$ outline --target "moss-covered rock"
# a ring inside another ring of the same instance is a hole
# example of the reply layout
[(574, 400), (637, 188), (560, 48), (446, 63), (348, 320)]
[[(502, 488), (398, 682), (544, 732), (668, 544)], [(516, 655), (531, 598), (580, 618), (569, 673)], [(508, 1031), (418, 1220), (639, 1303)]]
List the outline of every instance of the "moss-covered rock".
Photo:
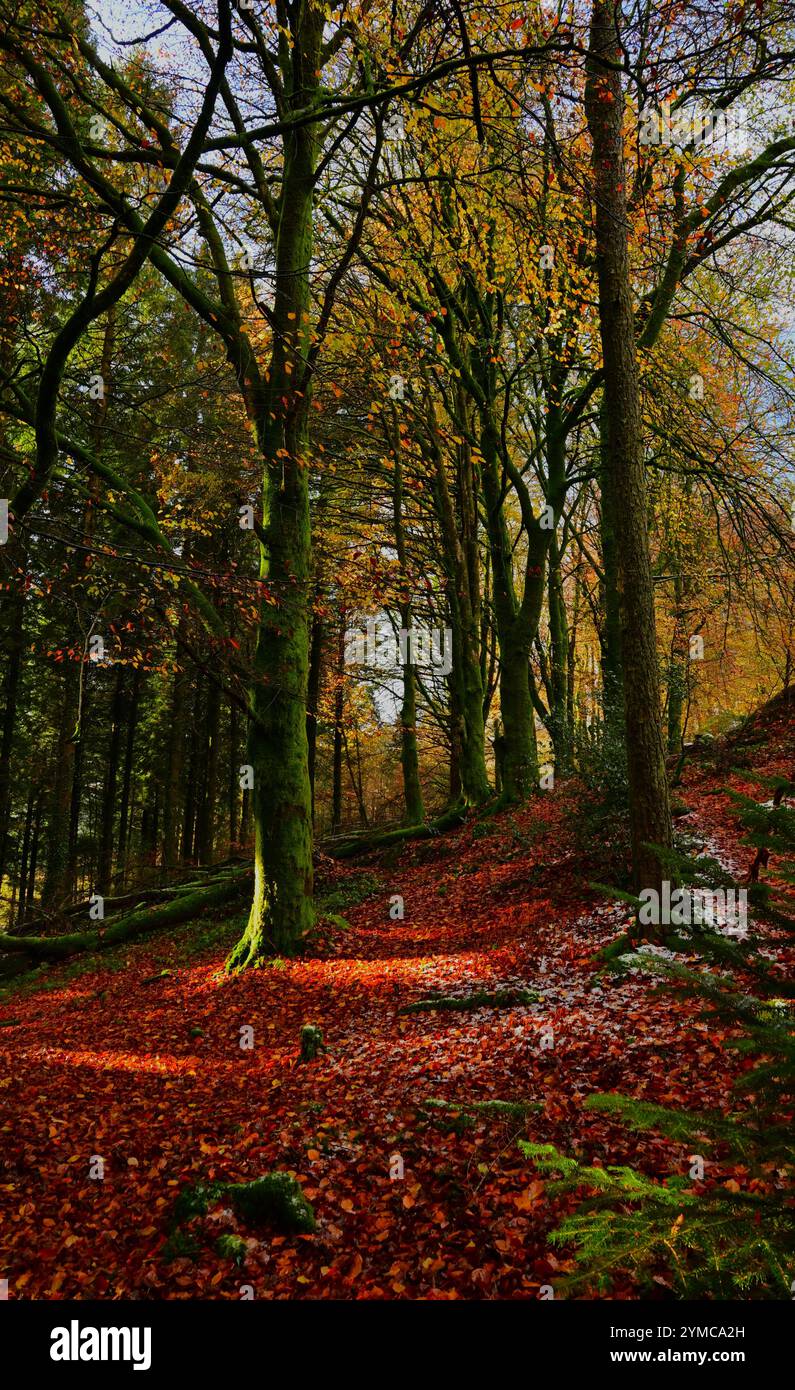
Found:
[(220, 1236), (216, 1243), (216, 1252), (223, 1258), (230, 1259), (239, 1265), (243, 1263), (247, 1253), (247, 1244), (244, 1238), (239, 1235), (231, 1233), (225, 1233)]
[(307, 1024), (302, 1026), (300, 1038), (301, 1045), (300, 1062), (309, 1062), (315, 1060), (319, 1054), (326, 1050), (321, 1029), (317, 1025)]
[(402, 1008), (401, 1013), (408, 1013), (440, 1010), (461, 1012), (474, 1011), (483, 1008), (497, 1009), (528, 1005), (538, 1001), (540, 996), (532, 991), (514, 988), (494, 991), (479, 990), (464, 996), (437, 996), (417, 1001)]
[(507, 1101), (495, 1099), (486, 1101), (452, 1102), (436, 1098), (430, 1098), (423, 1102), (423, 1106), (436, 1110), (480, 1114), (506, 1120), (522, 1120), (531, 1114), (542, 1110), (543, 1106), (540, 1102), (524, 1100), (520, 1101)]
[(236, 1212), (241, 1218), (253, 1224), (268, 1223), (285, 1232), (312, 1233), (317, 1229), (313, 1208), (304, 1195), (298, 1181), (287, 1173), (275, 1171), (249, 1183), (226, 1185), (225, 1192), (229, 1197)]
[(172, 1227), (181, 1226), (197, 1216), (203, 1216), (207, 1213), (209, 1206), (221, 1196), (223, 1189), (223, 1183), (197, 1183), (184, 1188), (176, 1200), (172, 1215)]
[(171, 1234), (162, 1249), (161, 1256), (162, 1260), (167, 1263), (183, 1258), (188, 1258), (194, 1260), (198, 1259), (201, 1253), (201, 1244), (196, 1235), (191, 1232), (186, 1232), (178, 1226)]
[(267, 1224), (282, 1233), (313, 1233), (316, 1229), (316, 1221), (312, 1207), (295, 1178), (284, 1172), (274, 1171), (247, 1183), (198, 1183), (185, 1188), (174, 1203), (171, 1226), (172, 1234), (171, 1241), (178, 1240), (185, 1234), (183, 1228), (196, 1217), (204, 1217), (212, 1206), (223, 1200), (228, 1201), (241, 1219), (254, 1225)]

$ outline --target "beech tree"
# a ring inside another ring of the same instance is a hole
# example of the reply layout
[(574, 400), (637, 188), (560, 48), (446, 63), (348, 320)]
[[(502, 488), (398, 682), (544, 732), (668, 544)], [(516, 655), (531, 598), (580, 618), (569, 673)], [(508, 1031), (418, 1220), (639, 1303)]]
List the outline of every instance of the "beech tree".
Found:
[[(254, 854), (253, 908), (231, 968), (295, 949), (313, 925), (313, 833), (393, 816), (424, 834), (428, 817), (534, 794), (548, 762), (558, 779), (577, 769), (603, 722), (628, 761), (635, 883), (656, 881), (670, 836), (665, 748), (682, 750), (684, 691), (699, 699), (687, 649), (693, 558), (676, 537), (674, 495), (655, 486), (665, 471), (736, 527), (720, 583), (734, 584), (745, 554), (786, 554), (785, 499), (737, 437), (745, 381), (738, 376), (705, 404), (688, 396), (684, 363), (714, 387), (726, 359), (713, 334), (720, 289), (759, 234), (787, 237), (795, 139), (762, 118), (752, 151), (709, 147), (688, 103), (706, 96), (726, 123), (744, 99), (755, 111), (789, 80), (786, 16), (710, 18), (699, 5), (655, 28), (655, 5), (507, 17), (501, 6), (394, 10), (295, 3), (206, 12), (163, 0), (163, 22), (128, 45), (96, 37), (77, 1), (37, 12), (22, 4), (0, 33), (9, 79), (3, 91), (3, 205), (11, 250), (4, 278), (12, 311), (1, 354), (3, 445), (9, 469), (4, 715), (0, 744), (0, 842), (17, 913), (35, 899), (56, 915), (90, 890), (126, 889), (141, 869), (171, 879), (185, 863), (205, 869), (225, 854)], [(406, 657), (390, 677), (346, 662), (346, 626), (379, 611), (397, 632), (450, 626), (453, 664), (442, 677)], [(28, 756), (20, 710), (31, 697), (48, 752), (48, 774), (13, 788), (14, 750)], [(743, 598), (777, 630), (789, 620), (785, 573), (780, 585), (743, 579)], [(90, 635), (108, 637), (110, 669), (91, 667)], [(37, 691), (27, 643), (51, 663)], [(144, 362), (163, 353), (168, 365), (158, 386)], [(132, 371), (148, 378), (136, 419)], [(58, 222), (68, 231), (70, 255), (59, 267)], [(45, 614), (56, 570), (69, 578)], [(19, 213), (25, 197), (35, 209), (35, 235)], [(131, 323), (144, 337), (132, 364)], [(703, 627), (723, 608), (720, 585)]]
[(595, 0), (592, 17), (585, 102), (593, 148), (596, 248), (599, 283), (599, 317), (604, 366), (604, 406), (607, 452), (601, 476), (608, 514), (622, 519), (615, 532), (616, 567), (619, 602), (634, 879), (636, 888), (661, 884), (664, 870), (656, 849), (671, 849), (672, 827), (661, 720), (653, 590), (647, 524), (647, 492), (641, 430), (641, 407), (629, 265), (627, 229), (626, 168), (623, 143), (624, 106), (620, 72), (620, 48), (611, 4)]

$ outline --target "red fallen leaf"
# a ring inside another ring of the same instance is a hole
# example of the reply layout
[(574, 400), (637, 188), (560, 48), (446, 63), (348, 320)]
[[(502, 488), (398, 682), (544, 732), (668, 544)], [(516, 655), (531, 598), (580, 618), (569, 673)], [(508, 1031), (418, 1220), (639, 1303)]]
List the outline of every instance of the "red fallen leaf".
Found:
[[(181, 934), (129, 947), (119, 975), (93, 962), (77, 981), (55, 967), (47, 976), (53, 993), (32, 995), (16, 1039), (13, 1068), (1, 1069), (4, 1160), (13, 1174), (35, 1166), (43, 1175), (34, 1203), (18, 1190), (1, 1233), (4, 1267), (25, 1268), (29, 1296), (47, 1296), (55, 1258), (65, 1277), (56, 1297), (139, 1296), (238, 1296), (240, 1273), (215, 1263), (211, 1239), (200, 1263), (159, 1259), (176, 1191), (192, 1181), (251, 1178), (271, 1167), (295, 1168), (309, 1151), (323, 1154), (308, 1191), (321, 1224), (317, 1236), (254, 1235), (228, 1214), (208, 1232), (237, 1231), (249, 1242), (245, 1276), (268, 1297), (531, 1297), (561, 1262), (548, 1263), (546, 1233), (561, 1209), (492, 1117), (457, 1135), (428, 1125), (417, 1104), (435, 1095), (460, 1105), (469, 1099), (543, 1099), (545, 1114), (528, 1116), (523, 1135), (584, 1153), (601, 1165), (626, 1159), (655, 1174), (676, 1170), (668, 1141), (643, 1137), (617, 1155), (617, 1127), (592, 1115), (584, 1125), (582, 1098), (595, 1090), (627, 1090), (652, 1101), (696, 1108), (717, 1094), (728, 1107), (733, 1058), (709, 1029), (710, 1052), (694, 1047), (696, 1012), (690, 1005), (655, 1006), (650, 988), (636, 979), (617, 990), (593, 992), (595, 949), (617, 933), (617, 922), (584, 897), (567, 858), (565, 817), (559, 804), (518, 810), (513, 830), (495, 817), (495, 836), (476, 841), (469, 826), (427, 845), (407, 847), (400, 862), (381, 874), (385, 890), (351, 910), (342, 952), (321, 946), (277, 972), (258, 971), (219, 991), (215, 980), (224, 956), (214, 946), (186, 965)], [(462, 994), (474, 986), (527, 983), (555, 990), (555, 1058), (536, 1052), (537, 1029), (523, 1012), (396, 1016), (396, 1006), (437, 992)], [(291, 1067), (297, 1033), (308, 1015), (316, 1017), (333, 1049), (321, 1072)], [(88, 1134), (93, 1148), (111, 1159), (106, 1185), (86, 1183), (81, 1165)], [(266, 1041), (240, 1061), (233, 1051), (240, 1021), (251, 1016)], [(709, 797), (703, 832), (722, 844), (734, 833), (727, 814)], [(206, 1031), (202, 1069), (192, 1066), (186, 1018)], [(384, 895), (405, 892), (408, 912), (398, 927), (384, 916)], [(153, 1010), (152, 991), (141, 983), (168, 964), (174, 969)], [(389, 1158), (401, 1151), (413, 1186), (389, 1179)], [(356, 1212), (356, 1260), (337, 1216)], [(69, 1231), (80, 1238), (58, 1252), (36, 1247)], [(101, 989), (108, 995), (86, 1029), (85, 1002)], [(355, 880), (359, 870), (331, 866), (335, 888)], [(619, 1285), (619, 1297), (637, 1296), (629, 1278)], [(124, 1157), (133, 1151), (141, 1166), (128, 1170)]]
[(516, 1196), (513, 1200), (514, 1204), (519, 1210), (530, 1211), (533, 1207), (538, 1199), (544, 1191), (545, 1185), (543, 1181), (538, 1180), (534, 1180), (524, 1192)]

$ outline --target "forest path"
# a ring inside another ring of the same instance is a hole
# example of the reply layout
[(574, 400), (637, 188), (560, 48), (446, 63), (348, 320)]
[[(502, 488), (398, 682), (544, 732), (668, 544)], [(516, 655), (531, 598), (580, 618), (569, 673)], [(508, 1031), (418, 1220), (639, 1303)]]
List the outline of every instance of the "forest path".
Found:
[[(602, 1163), (632, 1162), (657, 1175), (687, 1169), (687, 1151), (653, 1136), (632, 1136), (581, 1105), (592, 1091), (615, 1090), (684, 1108), (725, 1102), (735, 1061), (692, 1002), (654, 995), (647, 978), (595, 979), (594, 951), (618, 933), (628, 910), (598, 901), (585, 889), (565, 789), (517, 811), (399, 851), (393, 863), (334, 870), (334, 888), (344, 894), (365, 876), (372, 891), (314, 957), (286, 961), (228, 980), (220, 969), (240, 922), (201, 934), (196, 924), (79, 964), (53, 967), (37, 992), (6, 1000), (0, 1010), (3, 1217), (0, 1268), (13, 1297), (230, 1297), (250, 1283), (257, 1297), (532, 1297), (569, 1267), (546, 1243), (561, 1213), (517, 1148), (519, 1136), (548, 1141)], [(161, 1255), (174, 1197), (186, 1183), (210, 1178), (249, 1179), (276, 1167), (296, 1173), (319, 1218), (318, 1235), (290, 1237), (243, 1230), (250, 1244), (242, 1269), (217, 1255), (211, 1237), (237, 1226), (229, 1213), (205, 1223), (201, 1256), (166, 1262)], [(432, 995), (518, 987), (538, 992), (534, 1004), (472, 1011), (401, 1013), (403, 1006)], [(685, 793), (706, 836), (742, 857), (725, 796), (712, 795), (718, 783), (696, 770)], [(438, 1098), (463, 1105), (497, 1099), (541, 1106), (523, 1118), (441, 1112), (423, 1103)], [(321, 1026), (328, 1051), (310, 1064), (298, 1062), (300, 1028), (307, 1021)], [(104, 1160), (103, 1180), (88, 1177), (95, 1155)], [(396, 894), (403, 898), (404, 920), (389, 918)], [(240, 1046), (246, 1028), (253, 1028), (253, 1047)]]

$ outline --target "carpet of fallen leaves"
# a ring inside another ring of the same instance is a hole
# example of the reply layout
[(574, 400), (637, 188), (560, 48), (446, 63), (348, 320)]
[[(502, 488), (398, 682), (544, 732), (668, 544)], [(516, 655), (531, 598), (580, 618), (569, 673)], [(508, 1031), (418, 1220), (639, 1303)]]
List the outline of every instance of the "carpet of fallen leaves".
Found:
[[(528, 1298), (572, 1266), (566, 1251), (553, 1251), (546, 1239), (562, 1211), (517, 1149), (520, 1136), (550, 1142), (597, 1163), (631, 1162), (660, 1177), (687, 1169), (687, 1151), (655, 1136), (634, 1136), (581, 1106), (590, 1092), (614, 1090), (680, 1107), (725, 1107), (738, 1061), (693, 1002), (658, 993), (645, 977), (598, 978), (593, 953), (620, 932), (628, 911), (593, 894), (572, 832), (577, 792), (565, 786), (518, 811), (323, 874), (342, 892), (368, 875), (372, 891), (323, 937), (313, 954), (227, 979), (221, 968), (236, 925), (191, 955), (200, 923), (95, 958), (78, 970), (60, 965), (0, 1007), (0, 1195), (3, 1210), (0, 1265), (12, 1298), (239, 1298), (244, 1284), (259, 1298)], [(208, 1179), (247, 1180), (275, 1167), (294, 1173), (316, 1210), (318, 1234), (289, 1236), (244, 1229), (222, 1208), (205, 1219), (199, 1258), (163, 1259), (172, 1202), (185, 1183)], [(760, 794), (753, 770), (791, 772), (794, 742), (789, 716), (771, 717), (748, 774), (720, 774), (703, 764), (689, 767), (682, 790), (690, 823), (728, 866), (741, 870), (751, 856), (722, 785)], [(539, 992), (538, 1004), (470, 1012), (401, 1013), (404, 1006), (438, 991), (450, 995), (519, 985)], [(454, 1127), (422, 1103), (433, 1097), (461, 1103), (494, 1099), (540, 1102), (543, 1108), (522, 1121), (477, 1114), (472, 1128)], [(299, 1032), (305, 1021), (320, 1025), (328, 1050), (312, 1063), (299, 1063)], [(249, 1251), (241, 1266), (216, 1254), (213, 1238), (225, 1231), (241, 1233)], [(94, 1155), (104, 1158), (104, 1181), (88, 1177)], [(404, 920), (390, 919), (390, 898), (404, 898)], [(743, 1181), (743, 1174), (717, 1170), (712, 1181)], [(395, 1153), (403, 1160), (403, 1179), (389, 1177)], [(254, 1047), (241, 1048), (241, 1028), (253, 1028)], [(629, 1281), (614, 1296), (638, 1297)]]

